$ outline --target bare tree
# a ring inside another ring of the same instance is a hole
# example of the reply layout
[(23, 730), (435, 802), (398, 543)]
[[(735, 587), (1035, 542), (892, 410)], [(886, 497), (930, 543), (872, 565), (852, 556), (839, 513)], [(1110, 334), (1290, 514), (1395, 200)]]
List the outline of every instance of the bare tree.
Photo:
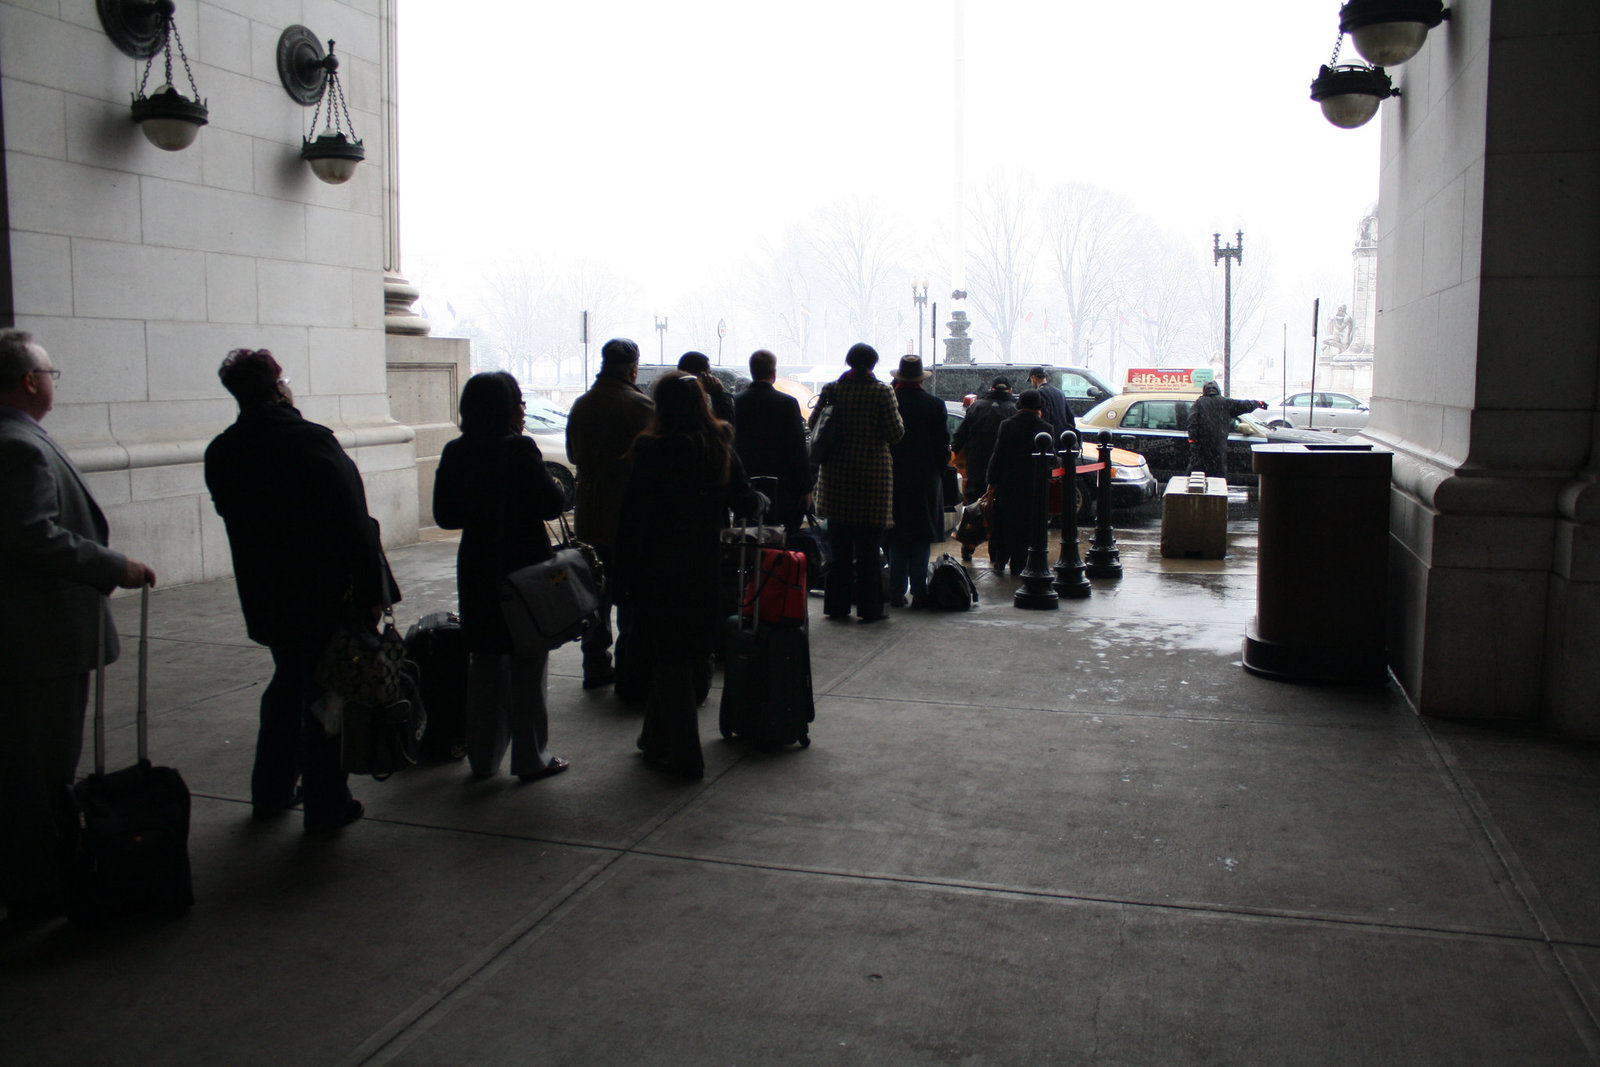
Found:
[(544, 264), (534, 259), (519, 258), (500, 262), (491, 266), (485, 278), (486, 295), (484, 313), (484, 366), (492, 365), (508, 370), (526, 383), (533, 375), (533, 365), (544, 358), (545, 323), (555, 286), (552, 274)]
[(843, 310), (850, 329), (857, 339), (875, 339), (880, 326), (879, 317), (886, 311), (890, 284), (904, 273), (904, 239), (900, 225), (880, 201), (855, 197), (837, 202), (818, 211), (809, 229), (810, 244), (823, 281)]
[(1197, 265), (1192, 252), (1181, 238), (1169, 232), (1144, 229), (1136, 239), (1136, 283), (1129, 288), (1121, 313), (1134, 324), (1140, 343), (1141, 357), (1157, 367), (1179, 364), (1185, 361), (1210, 360), (1201, 325), (1204, 319), (1196, 297)]
[(769, 338), (759, 344), (773, 349), (782, 361), (810, 363), (818, 358), (814, 348), (817, 330), (825, 311), (823, 272), (808, 236), (801, 230), (791, 229), (779, 247), (764, 246), (761, 256), (747, 266), (738, 298), (741, 319), (762, 323), (762, 327), (749, 331), (755, 336)]
[(1113, 313), (1127, 305), (1139, 273), (1138, 236), (1141, 220), (1128, 203), (1117, 194), (1093, 185), (1076, 183), (1059, 185), (1044, 210), (1046, 241), (1065, 302), (1069, 363), (1087, 363), (1090, 337), (1108, 331)]
[(977, 194), (971, 213), (973, 244), (968, 255), (968, 280), (972, 304), (994, 333), (1000, 361), (1010, 362), (1013, 341), (1024, 306), (1031, 293), (1041, 242), (1041, 231), (1036, 218), (1036, 210), (1033, 176), (1023, 171), (996, 171)]

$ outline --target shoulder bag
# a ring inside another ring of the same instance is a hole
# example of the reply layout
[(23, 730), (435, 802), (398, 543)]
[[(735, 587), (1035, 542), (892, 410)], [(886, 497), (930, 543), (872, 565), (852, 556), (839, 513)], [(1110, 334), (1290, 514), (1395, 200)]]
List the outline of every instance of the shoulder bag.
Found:
[(604, 586), (604, 571), (594, 548), (573, 538), (564, 515), (559, 518), (562, 538), (552, 557), (506, 575), (501, 584), (501, 608), (515, 648), (519, 651), (549, 651), (582, 637), (596, 619)]

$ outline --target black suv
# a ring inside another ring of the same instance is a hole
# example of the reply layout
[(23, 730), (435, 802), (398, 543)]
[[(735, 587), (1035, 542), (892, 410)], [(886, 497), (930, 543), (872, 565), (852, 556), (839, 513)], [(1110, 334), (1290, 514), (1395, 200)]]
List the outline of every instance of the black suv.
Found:
[[(1009, 378), (1014, 394), (1030, 387), (1029, 372), (1039, 364), (942, 364), (932, 368), (933, 377), (928, 386), (939, 399), (959, 401), (968, 394), (982, 395), (988, 392), (994, 379), (999, 376)], [(1044, 365), (1052, 383), (1061, 390), (1075, 417), (1083, 415), (1091, 408), (1116, 392), (1085, 367), (1055, 367)]]
[[(669, 373), (676, 373), (678, 369), (675, 364), (648, 364), (641, 362), (635, 384), (648, 394), (652, 391), (655, 382), (663, 375)], [(710, 369), (712, 374), (720, 380), (731, 396), (748, 387), (751, 381), (747, 374), (741, 373), (729, 367), (713, 365)]]

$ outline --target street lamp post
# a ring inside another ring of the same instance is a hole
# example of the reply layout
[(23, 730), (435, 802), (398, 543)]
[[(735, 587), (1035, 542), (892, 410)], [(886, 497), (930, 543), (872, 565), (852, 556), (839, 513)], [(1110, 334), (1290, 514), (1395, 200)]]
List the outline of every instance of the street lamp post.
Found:
[(1236, 244), (1224, 247), (1220, 245), (1220, 233), (1214, 233), (1214, 265), (1219, 261), (1224, 262), (1225, 276), (1225, 306), (1223, 369), (1223, 395), (1232, 396), (1231, 383), (1231, 264), (1235, 261), (1242, 263), (1242, 228), (1236, 232)]
[(667, 317), (661, 316), (655, 316), (655, 328), (657, 329), (660, 344), (659, 355), (659, 362), (663, 365), (665, 364), (664, 351), (664, 338), (668, 323)]
[(924, 308), (928, 302), (929, 286), (927, 280), (913, 282), (912, 289), (913, 300), (918, 309), (918, 333), (917, 354), (920, 360), (923, 355), (923, 345), (922, 341)]

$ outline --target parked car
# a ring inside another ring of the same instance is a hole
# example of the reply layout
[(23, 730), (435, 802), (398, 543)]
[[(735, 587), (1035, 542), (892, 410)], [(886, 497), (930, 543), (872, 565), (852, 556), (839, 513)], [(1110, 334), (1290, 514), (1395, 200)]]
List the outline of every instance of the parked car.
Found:
[[(1111, 430), (1115, 447), (1137, 452), (1145, 458), (1159, 486), (1165, 484), (1171, 477), (1189, 474), (1189, 445), (1187, 429), (1190, 405), (1198, 395), (1188, 391), (1128, 392), (1104, 401), (1078, 420), (1079, 431), (1090, 441), (1099, 430)], [(1251, 451), (1254, 444), (1277, 443), (1336, 443), (1336, 436), (1322, 431), (1267, 427), (1248, 414), (1235, 419), (1228, 441), (1228, 484), (1252, 486), (1257, 482)]]
[[(935, 395), (945, 401), (959, 401), (968, 394), (981, 395), (989, 390), (995, 377), (1006, 376), (1017, 394), (1029, 387), (1029, 373), (1037, 364), (996, 364), (941, 364), (932, 368), (933, 376), (927, 387)], [(1046, 365), (1046, 369), (1054, 385), (1062, 391), (1075, 417), (1081, 416), (1102, 400), (1116, 394), (1116, 390), (1105, 383), (1085, 367), (1055, 367)]]
[(566, 509), (570, 511), (575, 501), (575, 468), (567, 456), (566, 447), (567, 411), (552, 404), (536, 394), (524, 391), (523, 400), (525, 407), (524, 432), (533, 438), (542, 453), (547, 471), (562, 489), (566, 499)]
[(1365, 427), (1370, 412), (1367, 404), (1354, 396), (1344, 392), (1315, 391), (1300, 391), (1278, 398), (1260, 416), (1269, 428), (1296, 428), (1326, 430), (1342, 434), (1354, 434)]
[[(1154, 498), (1159, 490), (1159, 485), (1145, 459), (1136, 452), (1113, 446), (1112, 453), (1113, 482), (1112, 487), (1112, 509), (1117, 511), (1136, 507)], [(1092, 516), (1095, 487), (1098, 479), (1099, 460), (1097, 446), (1092, 437), (1083, 443), (1084, 455), (1079, 459), (1077, 479), (1077, 517), (1082, 520)], [(945, 403), (950, 433), (955, 433), (965, 415), (966, 403), (947, 399)]]

